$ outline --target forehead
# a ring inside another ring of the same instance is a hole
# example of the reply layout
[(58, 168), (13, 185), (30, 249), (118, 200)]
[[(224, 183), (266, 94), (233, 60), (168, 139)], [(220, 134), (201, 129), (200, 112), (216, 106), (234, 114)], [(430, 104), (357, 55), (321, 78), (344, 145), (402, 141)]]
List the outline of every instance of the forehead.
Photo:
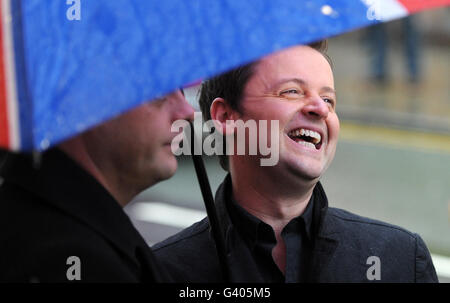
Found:
[(334, 81), (331, 66), (322, 54), (316, 50), (308, 46), (296, 46), (268, 56), (261, 59), (255, 68), (254, 73), (248, 84), (248, 89), (259, 88), (271, 89), (274, 84), (278, 83), (284, 79), (300, 79), (307, 85), (313, 87), (321, 87), (326, 86), (334, 88)]

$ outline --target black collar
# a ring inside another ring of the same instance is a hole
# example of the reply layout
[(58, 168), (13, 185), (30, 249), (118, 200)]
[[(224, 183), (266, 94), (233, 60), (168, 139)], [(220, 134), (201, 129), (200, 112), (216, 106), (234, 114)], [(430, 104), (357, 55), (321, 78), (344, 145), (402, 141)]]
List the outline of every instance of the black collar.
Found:
[[(237, 203), (232, 194), (231, 178), (227, 177), (224, 182), (225, 191), (227, 194), (225, 201), (229, 215), (233, 224), (252, 246), (253, 248), (260, 239), (270, 237), (268, 238), (274, 237), (272, 228), (255, 216), (246, 211), (244, 208)], [(292, 227), (292, 223), (302, 224), (305, 228), (306, 234), (309, 240), (312, 240), (313, 213), (314, 195), (312, 195), (303, 214), (293, 219), (287, 224), (286, 228)], [(276, 241), (274, 238), (272, 241)]]
[[(215, 198), (215, 202), (220, 223), (223, 235), (224, 235), (228, 250), (232, 248), (228, 244), (233, 241), (229, 238), (230, 234), (229, 232), (234, 228), (231, 220), (226, 201), (231, 201), (232, 197), (231, 178), (230, 174), (228, 174), (216, 192)], [(328, 207), (328, 201), (324, 189), (319, 181), (314, 188), (311, 199), (315, 202), (311, 203), (311, 208), (307, 209), (308, 212), (311, 211), (312, 215), (308, 220), (312, 220), (310, 226), (309, 232), (313, 239), (314, 239), (321, 233), (323, 228), (322, 223), (324, 215)], [(323, 231), (324, 232), (328, 233), (328, 231)], [(250, 231), (254, 233), (254, 230)]]
[[(264, 282), (258, 273), (258, 269), (254, 262), (242, 262), (242, 260), (253, 260), (246, 247), (245, 243), (241, 238), (241, 236), (234, 227), (227, 211), (226, 202), (232, 192), (231, 187), (231, 178), (228, 174), (224, 181), (219, 187), (215, 196), (215, 202), (222, 232), (224, 236), (226, 248), (227, 260), (229, 271), (230, 281), (235, 282)], [(316, 277), (320, 276), (321, 269), (331, 260), (334, 252), (338, 244), (337, 238), (337, 232), (333, 222), (325, 224), (328, 207), (328, 200), (319, 181), (313, 191), (314, 202), (312, 205), (312, 225), (313, 245), (314, 249), (311, 270), (308, 281), (317, 281)]]

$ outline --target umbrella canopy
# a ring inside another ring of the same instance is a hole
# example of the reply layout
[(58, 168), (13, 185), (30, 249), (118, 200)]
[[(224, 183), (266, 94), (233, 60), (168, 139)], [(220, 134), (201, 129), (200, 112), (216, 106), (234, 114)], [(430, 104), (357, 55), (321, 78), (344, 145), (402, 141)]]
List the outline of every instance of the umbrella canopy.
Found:
[(316, 0), (312, 1), (286, 0), (275, 1), (271, 0), (218, 0), (214, 1), (200, 0), (181, 1), (177, 0), (154, 1), (128, 0), (67, 0), (1, 0), (0, 57), (0, 147), (19, 151), (44, 150), (97, 124), (194, 80), (211, 76), (289, 46), (311, 42), (377, 23), (399, 18), (420, 10), (450, 4), (450, 0)]

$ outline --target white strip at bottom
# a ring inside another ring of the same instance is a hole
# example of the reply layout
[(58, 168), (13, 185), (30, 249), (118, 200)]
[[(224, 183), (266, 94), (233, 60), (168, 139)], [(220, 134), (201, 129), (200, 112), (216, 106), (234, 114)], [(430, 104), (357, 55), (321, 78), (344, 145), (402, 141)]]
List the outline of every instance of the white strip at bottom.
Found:
[(450, 257), (443, 256), (434, 254), (431, 254), (432, 259), (438, 276), (441, 277), (449, 278), (450, 280)]
[(133, 217), (138, 220), (161, 224), (181, 228), (185, 228), (205, 218), (207, 212), (168, 204), (167, 203), (155, 202), (148, 203), (140, 202), (131, 207), (131, 213)]

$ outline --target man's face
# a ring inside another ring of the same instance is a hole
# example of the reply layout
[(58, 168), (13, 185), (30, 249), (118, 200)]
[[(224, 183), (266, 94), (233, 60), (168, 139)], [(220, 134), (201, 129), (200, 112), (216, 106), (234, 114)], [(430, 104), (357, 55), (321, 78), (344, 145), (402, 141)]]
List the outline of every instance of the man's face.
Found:
[(119, 178), (125, 183), (143, 189), (159, 181), (169, 178), (175, 173), (177, 166), (177, 161), (171, 150), (171, 141), (178, 133), (171, 133), (171, 124), (178, 119), (193, 119), (193, 108), (187, 103), (182, 91), (177, 91), (160, 99), (142, 105), (94, 129), (87, 134), (88, 142), (91, 146), (90, 150), (99, 155), (94, 155), (100, 164), (108, 167), (101, 167), (105, 171), (112, 171), (120, 174)]
[(241, 105), (241, 118), (245, 121), (249, 119), (260, 120), (279, 120), (279, 162), (273, 169), (283, 176), (294, 176), (309, 180), (313, 180), (319, 178), (329, 165), (334, 157), (339, 133), (339, 121), (335, 111), (336, 99), (332, 70), (327, 60), (319, 52), (308, 46), (297, 46), (269, 56), (261, 60), (256, 66), (253, 75), (248, 82), (245, 88)]

